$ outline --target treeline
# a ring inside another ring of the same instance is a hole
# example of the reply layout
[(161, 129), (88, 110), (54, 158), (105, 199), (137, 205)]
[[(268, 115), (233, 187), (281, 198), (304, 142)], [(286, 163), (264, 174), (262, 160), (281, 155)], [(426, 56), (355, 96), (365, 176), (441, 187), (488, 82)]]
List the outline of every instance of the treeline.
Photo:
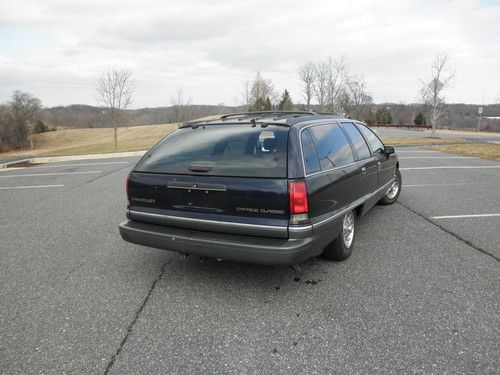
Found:
[[(91, 128), (112, 127), (113, 123), (107, 112), (108, 108), (85, 105), (71, 105), (69, 106), (60, 106), (43, 109), (43, 115), (44, 121), (51, 126), (61, 128)], [(125, 110), (125, 121), (123, 126), (130, 126), (171, 123), (178, 122), (179, 114), (179, 110), (178, 106), (162, 106), (164, 107), (143, 108), (132, 110)], [(230, 113), (246, 110), (243, 106), (226, 106), (221, 104), (219, 105), (186, 105), (182, 106), (181, 121), (189, 120), (211, 115)]]
[[(344, 114), (349, 117), (358, 119), (369, 124), (424, 125), (429, 125), (429, 111), (420, 104), (387, 103), (377, 104), (371, 103), (358, 118)], [(47, 108), (42, 111), (43, 122), (51, 127), (78, 128), (111, 127), (112, 123), (103, 108), (84, 105), (70, 105), (72, 106)], [(476, 129), (478, 120), (478, 106), (469, 104), (448, 104), (440, 127), (454, 129)], [(158, 124), (175, 122), (176, 113), (174, 107), (166, 107), (144, 108), (128, 111), (126, 126)], [(184, 109), (186, 120), (212, 115), (241, 112), (250, 109), (246, 105), (236, 106), (214, 105), (186, 105)], [(481, 122), (481, 130), (490, 131), (500, 131), (500, 104), (483, 105), (484, 110)], [(284, 101), (280, 100), (275, 106), (271, 106), (271, 110), (307, 110), (307, 105), (300, 103), (296, 103), (287, 91)], [(319, 105), (311, 105), (309, 110), (321, 112)], [(269, 108), (251, 108), (250, 110), (265, 110)], [(491, 119), (487, 117), (499, 117), (499, 119)]]

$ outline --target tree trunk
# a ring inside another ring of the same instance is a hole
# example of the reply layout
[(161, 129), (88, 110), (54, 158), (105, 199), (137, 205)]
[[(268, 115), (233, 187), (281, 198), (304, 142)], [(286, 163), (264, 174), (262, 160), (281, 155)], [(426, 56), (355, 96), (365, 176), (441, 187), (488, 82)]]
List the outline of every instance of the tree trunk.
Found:
[(117, 125), (115, 122), (114, 131), (114, 149), (116, 153), (117, 151)]

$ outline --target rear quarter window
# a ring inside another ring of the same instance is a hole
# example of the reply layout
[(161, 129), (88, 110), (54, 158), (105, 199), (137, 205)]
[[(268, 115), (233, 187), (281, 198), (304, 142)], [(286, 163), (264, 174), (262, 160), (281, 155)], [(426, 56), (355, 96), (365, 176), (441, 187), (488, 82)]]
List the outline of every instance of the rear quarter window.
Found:
[(139, 162), (135, 168), (136, 171), (141, 172), (172, 174), (206, 175), (236, 177), (261, 177), (286, 178), (286, 171), (288, 139), (288, 128), (277, 126), (268, 126), (264, 128), (260, 126), (253, 127), (248, 124), (241, 124), (235, 125), (228, 124), (224, 125), (213, 125), (201, 126), (194, 129), (190, 127), (178, 129), (164, 139), (148, 152)]
[(304, 131), (308, 131), (311, 136), (317, 152), (321, 170), (328, 170), (337, 167), (341, 167), (350, 164), (354, 162), (354, 158), (351, 147), (342, 129), (337, 124), (314, 125)]
[(315, 147), (308, 131), (305, 130), (301, 132), (301, 140), (303, 157), (304, 161), (305, 171), (308, 174), (320, 171), (320, 165)]

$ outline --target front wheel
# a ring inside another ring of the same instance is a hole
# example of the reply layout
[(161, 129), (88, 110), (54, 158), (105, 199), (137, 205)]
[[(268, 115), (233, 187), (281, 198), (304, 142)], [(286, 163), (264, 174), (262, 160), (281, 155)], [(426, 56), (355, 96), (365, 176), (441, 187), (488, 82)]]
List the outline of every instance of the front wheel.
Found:
[(350, 255), (353, 248), (355, 229), (356, 218), (355, 217), (355, 212), (356, 211), (352, 210), (345, 215), (342, 220), (342, 229), (340, 235), (331, 243), (324, 249), (323, 254), (324, 257), (330, 260), (341, 261), (347, 259)]
[(385, 205), (389, 205), (394, 203), (398, 199), (401, 189), (402, 182), (401, 175), (399, 169), (396, 169), (391, 185), (384, 196), (379, 202), (380, 204)]

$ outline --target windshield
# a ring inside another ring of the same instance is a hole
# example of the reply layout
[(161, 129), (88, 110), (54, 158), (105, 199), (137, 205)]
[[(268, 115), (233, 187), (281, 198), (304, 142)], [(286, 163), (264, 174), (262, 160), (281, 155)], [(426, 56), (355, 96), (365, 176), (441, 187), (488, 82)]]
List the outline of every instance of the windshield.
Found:
[(265, 127), (240, 124), (236, 125), (211, 125), (203, 127), (178, 129), (159, 143), (140, 160), (135, 169), (139, 172), (178, 174), (196, 174), (220, 176), (249, 177), (263, 177), (286, 178), (286, 171), (288, 127), (270, 126)]

